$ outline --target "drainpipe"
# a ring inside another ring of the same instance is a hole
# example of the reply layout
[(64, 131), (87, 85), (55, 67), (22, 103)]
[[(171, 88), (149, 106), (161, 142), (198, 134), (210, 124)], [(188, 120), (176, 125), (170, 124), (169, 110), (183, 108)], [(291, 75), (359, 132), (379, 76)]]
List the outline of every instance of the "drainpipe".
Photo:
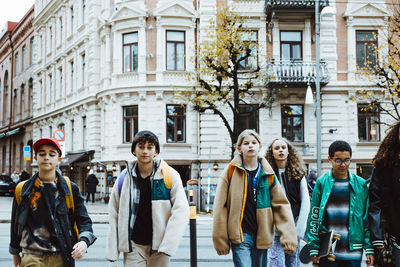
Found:
[(316, 108), (317, 122), (317, 158), (317, 167), (318, 175), (322, 175), (321, 168), (322, 170), (321, 153), (321, 99), (320, 94), (321, 96), (320, 87), (320, 32), (319, 25), (320, 27), (319, 16), (319, 0), (315, 0), (315, 21), (316, 43), (316, 75), (315, 79), (317, 104)]
[[(12, 41), (12, 36), (10, 30), (8, 33), (8, 38), (10, 43), (11, 51), (11, 59), (10, 84), (9, 88), (11, 93), (9, 95), (10, 99), (10, 110), (9, 114), (10, 114), (8, 127), (8, 131), (10, 131), (12, 119), (14, 114), (13, 113), (14, 106), (13, 105), (13, 87), (14, 61), (14, 49)], [(12, 160), (11, 162), (12, 156), (12, 138), (13, 137), (9, 136), (9, 173), (11, 176), (11, 170)]]

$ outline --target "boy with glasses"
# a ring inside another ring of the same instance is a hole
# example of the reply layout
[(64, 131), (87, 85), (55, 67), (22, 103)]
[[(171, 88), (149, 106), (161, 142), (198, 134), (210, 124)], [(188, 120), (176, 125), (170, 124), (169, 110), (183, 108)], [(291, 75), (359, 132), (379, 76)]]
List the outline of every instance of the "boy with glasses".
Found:
[[(335, 141), (330, 145), (328, 159), (332, 166), (331, 171), (318, 178), (312, 195), (311, 206), (311, 211), (309, 215), (307, 231), (307, 238), (311, 256), (313, 263), (319, 262), (319, 266), (338, 266), (342, 267), (351, 266), (360, 266), (362, 258), (362, 249), (364, 249), (366, 254), (367, 259), (366, 263), (368, 267), (374, 264), (373, 249), (369, 237), (370, 236), (367, 216), (368, 206), (368, 188), (364, 179), (352, 173), (348, 170), (351, 162), (352, 150), (349, 144), (344, 141)], [(337, 241), (335, 252), (336, 261), (331, 262), (325, 257), (319, 259), (318, 254), (318, 250), (320, 241), (319, 237), (321, 233), (332, 231), (333, 230), (341, 235), (341, 240)]]

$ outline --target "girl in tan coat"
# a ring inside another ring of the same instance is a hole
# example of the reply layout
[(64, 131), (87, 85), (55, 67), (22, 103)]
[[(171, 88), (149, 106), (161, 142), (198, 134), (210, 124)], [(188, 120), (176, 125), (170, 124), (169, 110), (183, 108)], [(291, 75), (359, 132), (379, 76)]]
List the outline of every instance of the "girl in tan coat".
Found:
[(286, 253), (292, 253), (296, 252), (297, 242), (296, 231), (290, 205), (277, 180), (271, 167), (265, 158), (258, 156), (262, 143), (257, 133), (252, 130), (245, 130), (239, 136), (237, 143), (237, 154), (223, 172), (218, 184), (214, 204), (213, 239), (214, 247), (219, 255), (226, 255), (232, 248), (233, 259), (235, 267), (266, 266), (267, 249), (272, 246), (274, 237), (274, 225), (280, 234), (280, 242)]

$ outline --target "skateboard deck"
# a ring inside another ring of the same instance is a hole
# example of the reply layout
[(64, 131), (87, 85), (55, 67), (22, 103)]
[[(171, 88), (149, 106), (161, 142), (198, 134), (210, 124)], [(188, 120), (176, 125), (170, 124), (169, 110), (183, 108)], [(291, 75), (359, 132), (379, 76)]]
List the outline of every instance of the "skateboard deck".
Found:
[[(324, 257), (328, 256), (329, 260), (334, 261), (334, 255), (333, 255), (336, 245), (336, 241), (340, 239), (340, 235), (336, 234), (334, 230), (332, 230), (332, 231), (320, 234), (320, 243), (318, 257)], [(301, 262), (305, 264), (311, 262), (310, 250), (309, 249), (307, 243), (301, 250), (299, 255), (300, 261)]]

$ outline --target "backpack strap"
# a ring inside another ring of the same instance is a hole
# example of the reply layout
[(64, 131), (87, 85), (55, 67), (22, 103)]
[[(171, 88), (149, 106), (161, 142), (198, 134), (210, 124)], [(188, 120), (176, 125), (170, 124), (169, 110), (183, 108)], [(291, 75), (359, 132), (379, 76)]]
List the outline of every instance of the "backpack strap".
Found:
[(234, 169), (235, 171), (236, 166), (232, 164), (229, 164), (228, 171), (228, 175), (227, 177), (230, 185), (230, 182), (233, 175)]
[(17, 204), (18, 206), (21, 200), (21, 195), (24, 184), (28, 181), (26, 180), (24, 181), (23, 181), (17, 184), (16, 188), (15, 189), (15, 196)]
[(163, 160), (162, 159), (161, 166), (161, 172), (163, 177), (164, 183), (168, 191), (169, 193), (172, 187), (172, 176), (170, 166)]
[[(67, 184), (68, 188), (70, 192), (70, 195), (65, 195), (65, 198), (67, 209), (71, 211), (72, 215), (75, 211), (75, 209), (73, 195), (70, 178), (66, 176), (63, 176)], [(76, 221), (74, 219), (73, 226), (74, 230), (77, 240), (79, 240), (79, 231), (77, 227)]]
[(124, 169), (120, 174), (118, 180), (118, 191), (120, 197), (122, 189), (122, 188), (126, 174), (127, 170), (128, 167), (129, 168), (129, 165), (127, 165), (127, 168)]

